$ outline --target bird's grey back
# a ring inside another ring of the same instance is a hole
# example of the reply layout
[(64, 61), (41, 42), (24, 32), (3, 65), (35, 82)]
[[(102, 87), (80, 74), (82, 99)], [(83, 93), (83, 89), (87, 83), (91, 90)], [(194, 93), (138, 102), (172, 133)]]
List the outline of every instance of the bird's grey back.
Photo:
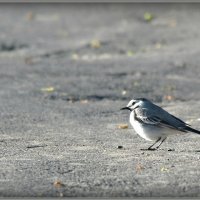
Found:
[(143, 105), (140, 107), (136, 108), (136, 110), (135, 111), (138, 116), (146, 116), (146, 118), (152, 119), (156, 119), (156, 118), (161, 120), (161, 121), (174, 127), (181, 130), (182, 129), (183, 129), (188, 125), (185, 122), (172, 115), (160, 107), (145, 99), (145, 101), (143, 101)]

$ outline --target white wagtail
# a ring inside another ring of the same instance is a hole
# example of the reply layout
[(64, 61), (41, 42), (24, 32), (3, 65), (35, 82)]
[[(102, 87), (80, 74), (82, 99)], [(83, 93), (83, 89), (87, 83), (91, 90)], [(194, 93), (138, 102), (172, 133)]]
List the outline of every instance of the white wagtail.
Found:
[[(126, 109), (130, 111), (131, 111), (130, 116), (130, 122), (137, 134), (138, 134), (143, 138), (150, 141), (154, 141), (156, 142), (147, 149), (148, 150), (154, 150), (158, 149), (163, 142), (164, 142), (167, 137), (167, 136), (183, 132), (191, 132), (195, 133), (200, 134), (200, 131), (194, 129), (188, 126), (191, 126), (180, 119), (172, 115), (160, 107), (154, 104), (150, 101), (144, 98), (136, 98), (138, 99), (133, 99), (128, 103), (126, 107), (122, 108), (121, 109), (121, 110)], [(160, 140), (160, 144), (155, 148), (152, 148), (155, 144), (159, 142)]]

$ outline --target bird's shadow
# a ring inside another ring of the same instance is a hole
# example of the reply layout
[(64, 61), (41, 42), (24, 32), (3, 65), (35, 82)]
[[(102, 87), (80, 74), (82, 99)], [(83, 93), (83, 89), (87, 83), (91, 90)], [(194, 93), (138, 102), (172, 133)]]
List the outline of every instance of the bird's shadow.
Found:
[[(178, 151), (179, 152), (183, 152), (193, 153), (197, 152), (195, 153), (200, 153), (200, 152), (199, 148), (198, 150), (186, 150)], [(173, 151), (175, 151), (174, 149)], [(168, 151), (169, 151), (169, 150), (168, 149)]]
[[(150, 149), (147, 148), (145, 149), (146, 148), (143, 149), (143, 148), (139, 150), (144, 151), (158, 151), (163, 149), (152, 148)], [(190, 153), (194, 152), (192, 153), (197, 152), (195, 153), (200, 153), (200, 149), (196, 149), (198, 150), (187, 150), (177, 151), (180, 152), (192, 152)], [(167, 151), (175, 151), (175, 149), (167, 149)]]
[[(164, 150), (162, 149), (152, 148), (150, 149), (146, 148), (148, 149), (139, 149), (142, 151), (155, 151)], [(175, 151), (175, 149), (167, 149), (167, 151)], [(200, 153), (200, 150), (199, 151)]]
[(200, 150), (195, 150), (192, 152), (200, 152)]

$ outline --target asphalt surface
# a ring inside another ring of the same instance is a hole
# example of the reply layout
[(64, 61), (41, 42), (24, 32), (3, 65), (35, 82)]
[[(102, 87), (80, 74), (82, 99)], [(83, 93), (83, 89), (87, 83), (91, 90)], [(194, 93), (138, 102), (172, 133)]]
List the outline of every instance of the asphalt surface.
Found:
[(129, 124), (129, 112), (118, 110), (125, 106), (132, 97), (146, 97), (199, 130), (200, 128), (200, 66), (200, 34), (199, 23), (200, 19), (199, 4), (21, 4), (1, 4), (0, 9), (0, 113), (1, 117), (0, 124), (0, 197), (7, 197), (184, 197), (200, 197), (200, 136), (196, 134), (185, 134), (168, 138), (158, 151), (141, 151), (153, 143), (144, 140), (137, 135)]

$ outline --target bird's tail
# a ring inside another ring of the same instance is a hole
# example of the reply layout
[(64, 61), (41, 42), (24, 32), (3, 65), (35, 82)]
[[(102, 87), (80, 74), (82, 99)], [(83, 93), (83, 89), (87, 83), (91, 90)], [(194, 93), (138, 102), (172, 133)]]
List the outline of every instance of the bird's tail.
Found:
[(199, 134), (200, 134), (200, 131), (187, 126), (185, 129), (185, 130)]

